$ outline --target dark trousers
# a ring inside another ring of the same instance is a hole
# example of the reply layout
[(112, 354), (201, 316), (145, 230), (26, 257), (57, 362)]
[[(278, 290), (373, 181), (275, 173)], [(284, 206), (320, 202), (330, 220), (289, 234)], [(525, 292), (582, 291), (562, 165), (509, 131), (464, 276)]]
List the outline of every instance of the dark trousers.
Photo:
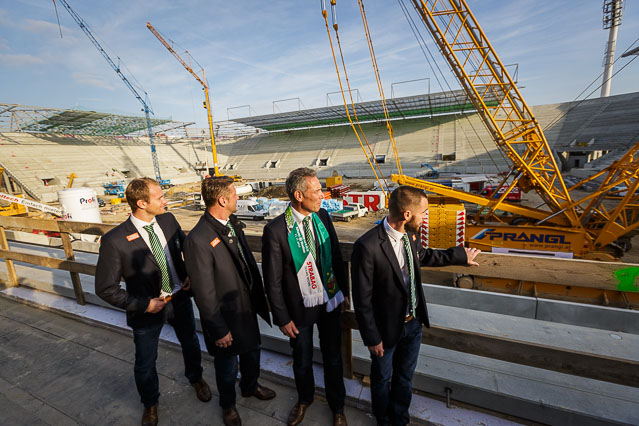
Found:
[[(137, 388), (140, 395), (142, 404), (147, 408), (157, 404), (159, 397), (159, 384), (156, 366), (159, 338), (164, 323), (159, 323), (145, 327), (137, 327), (133, 329), (135, 353), (134, 375)], [(177, 337), (181, 345), (185, 369), (185, 375), (192, 384), (202, 379), (201, 352), (198, 338), (196, 334), (193, 310), (190, 298), (186, 297), (175, 297), (168, 303), (172, 304), (173, 314), (169, 322), (174, 328)], [(164, 315), (163, 312), (156, 315)]]
[(214, 361), (217, 388), (220, 397), (219, 404), (223, 410), (235, 406), (236, 402), (236, 398), (235, 385), (238, 372), (238, 356), (239, 358), (239, 369), (241, 376), (239, 385), (242, 395), (248, 396), (254, 393), (257, 389), (260, 370), (260, 356), (261, 350), (259, 346), (248, 352), (237, 355), (215, 354)]
[(407, 425), (410, 421), (409, 410), (412, 394), (412, 379), (417, 363), (422, 337), (421, 323), (414, 319), (404, 324), (403, 331), (399, 341), (396, 346), (389, 348), (384, 348), (384, 357), (379, 357), (371, 354), (371, 401), (374, 414), (379, 424)]
[[(345, 393), (341, 353), (341, 316), (340, 307), (329, 313), (323, 311), (317, 323), (323, 363), (323, 369), (327, 401), (334, 414), (343, 412)], [(299, 333), (296, 338), (290, 340), (290, 344), (293, 350), (293, 368), (298, 397), (298, 403), (309, 404), (314, 400), (315, 385), (312, 366), (313, 350), (313, 325), (301, 327), (297, 326)]]

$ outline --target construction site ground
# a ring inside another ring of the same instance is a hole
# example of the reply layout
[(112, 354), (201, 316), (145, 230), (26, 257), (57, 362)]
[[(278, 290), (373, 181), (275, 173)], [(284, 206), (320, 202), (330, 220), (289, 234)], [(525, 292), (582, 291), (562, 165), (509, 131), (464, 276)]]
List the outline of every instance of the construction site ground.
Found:
[[(348, 222), (335, 222), (334, 224), (341, 241), (348, 242), (353, 242), (385, 216), (387, 211), (370, 212), (367, 216)], [(195, 226), (203, 212), (198, 205), (186, 205), (169, 209), (177, 218), (183, 228), (188, 231)], [(103, 223), (120, 223), (126, 219), (130, 213), (128, 206), (124, 203), (111, 206), (108, 202), (112, 197), (104, 196), (103, 198), (107, 201), (107, 206), (101, 209)], [(180, 201), (187, 194), (200, 191), (200, 182), (170, 188), (166, 192), (167, 198), (171, 201)], [(344, 179), (344, 184), (351, 186), (351, 190), (364, 191), (373, 189), (375, 179)], [(252, 196), (265, 196), (271, 198), (287, 199), (283, 185), (275, 185), (267, 188)], [(623, 262), (632, 263), (639, 263), (639, 234), (632, 239), (632, 248), (624, 254)], [(522, 195), (521, 204), (532, 207), (538, 207), (544, 204), (540, 196), (536, 193), (531, 191)], [(261, 220), (259, 221), (243, 221), (247, 226), (245, 232), (260, 236), (267, 221)], [(579, 198), (586, 196), (589, 192), (574, 190), (570, 193)], [(472, 206), (467, 206), (469, 211)]]

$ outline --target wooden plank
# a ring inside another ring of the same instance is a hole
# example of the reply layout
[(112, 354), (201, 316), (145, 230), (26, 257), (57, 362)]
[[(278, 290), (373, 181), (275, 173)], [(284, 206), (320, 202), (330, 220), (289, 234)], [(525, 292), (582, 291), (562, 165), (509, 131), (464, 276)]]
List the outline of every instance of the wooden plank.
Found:
[[(546, 346), (528, 342), (497, 336), (433, 325), (429, 328), (423, 327), (422, 343), (424, 344), (523, 365), (629, 386), (639, 387), (639, 361), (635, 360), (619, 359), (596, 354), (575, 351), (563, 348)], [(343, 312), (342, 319), (343, 326), (358, 329), (354, 311)]]
[[(14, 264), (12, 260), (6, 260), (6, 265), (8, 274), (9, 282), (13, 287), (17, 287), (19, 284)], [(7, 242), (6, 234), (4, 228), (0, 225), (0, 248), (4, 251), (9, 251), (8, 240)]]
[(352, 332), (351, 328), (346, 325), (342, 325), (341, 336), (341, 349), (343, 369), (343, 377), (349, 379), (353, 379), (353, 368), (352, 345)]
[(53, 220), (36, 219), (21, 217), (12, 217), (10, 216), (6, 217), (0, 216), (0, 226), (13, 229), (27, 229), (30, 231), (35, 230), (42, 230), (54, 232), (59, 232), (60, 230), (58, 225), (59, 221)]
[[(70, 272), (72, 282), (77, 303), (81, 305), (85, 305), (86, 303), (79, 274), (76, 272)], [(75, 261), (74, 254), (70, 238), (68, 233), (61, 233), (61, 238), (66, 258), (71, 261)]]
[(422, 268), (422, 276), (427, 277), (428, 272), (433, 270), (486, 277), (502, 278), (543, 283), (585, 287), (617, 291), (620, 283), (615, 276), (616, 271), (627, 268), (638, 268), (638, 265), (618, 262), (606, 262), (575, 259), (567, 259), (487, 253), (482, 252), (476, 259), (481, 265), (477, 267), (454, 266), (427, 268)]
[(68, 221), (58, 221), (60, 232), (77, 233), (96, 235), (103, 235), (118, 225), (109, 224), (93, 223), (80, 222)]
[(74, 261), (70, 261), (65, 259), (58, 259), (42, 256), (0, 249), (0, 258), (7, 260), (11, 260), (45, 267), (53, 269), (57, 269), (91, 275), (95, 276), (96, 265), (86, 264)]
[(53, 232), (59, 232), (80, 233), (96, 235), (102, 235), (115, 227), (117, 225), (94, 223), (67, 221), (44, 219), (39, 219), (19, 217), (4, 217), (0, 216), (0, 225), (6, 228), (36, 230), (43, 230)]

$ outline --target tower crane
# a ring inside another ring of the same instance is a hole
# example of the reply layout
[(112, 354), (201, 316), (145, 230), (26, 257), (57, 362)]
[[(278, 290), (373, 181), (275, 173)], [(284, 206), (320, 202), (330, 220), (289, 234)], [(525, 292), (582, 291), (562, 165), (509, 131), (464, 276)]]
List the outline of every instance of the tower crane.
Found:
[(220, 176), (219, 171), (213, 128), (211, 108), (209, 98), (209, 89), (205, 75), (204, 69), (202, 67), (202, 77), (198, 76), (194, 71), (180, 56), (173, 48), (159, 33), (148, 21), (146, 26), (164, 46), (182, 65), (203, 87), (205, 94), (205, 99), (204, 106), (207, 111), (210, 134), (213, 160), (214, 164), (214, 176)]
[[(171, 181), (167, 180), (162, 180), (161, 175), (152, 128), (150, 116), (153, 112), (149, 104), (148, 95), (144, 91), (144, 99), (122, 72), (119, 64), (120, 60), (118, 56), (118, 64), (115, 63), (93, 35), (87, 23), (74, 11), (66, 0), (58, 0), (69, 13), (89, 39), (128, 88), (142, 105), (145, 115), (153, 163), (156, 180), (162, 186), (168, 185)], [(54, 6), (57, 0), (53, 0)]]

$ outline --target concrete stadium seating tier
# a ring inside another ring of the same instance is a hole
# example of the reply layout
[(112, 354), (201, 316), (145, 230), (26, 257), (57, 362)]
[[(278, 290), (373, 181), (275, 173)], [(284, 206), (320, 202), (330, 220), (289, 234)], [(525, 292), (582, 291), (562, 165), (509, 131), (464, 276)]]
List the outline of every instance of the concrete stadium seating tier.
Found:
[[(78, 177), (73, 186), (91, 186), (102, 192), (103, 181), (123, 179), (122, 171), (129, 170), (128, 177), (155, 176), (147, 138), (98, 137), (15, 133), (0, 133), (0, 163), (44, 201), (54, 201), (57, 197), (56, 191), (67, 185), (67, 175), (74, 172)], [(353, 130), (348, 126), (329, 127), (264, 134), (230, 140), (217, 140), (218, 161), (223, 173), (241, 176), (248, 179), (278, 179), (286, 177), (291, 170), (303, 166), (315, 168), (321, 177), (329, 176), (334, 170), (346, 177), (374, 177)], [(452, 114), (425, 118), (392, 121), (392, 125), (404, 174), (411, 175), (427, 170), (420, 165), (427, 163), (443, 172), (476, 173), (490, 173), (507, 170), (510, 164), (497, 148), (478, 114)], [(605, 98), (533, 107), (533, 113), (541, 125), (552, 148), (558, 152), (603, 151), (608, 153), (585, 167), (606, 167), (639, 140), (639, 92)], [(211, 155), (209, 141), (173, 140), (157, 139), (157, 150), (163, 178), (176, 183), (199, 181), (196, 169), (203, 166)], [(379, 166), (386, 176), (398, 172), (385, 123), (361, 125), (372, 150), (372, 158), (385, 155), (385, 162)], [(54, 178), (46, 187), (41, 179)]]
[[(35, 193), (40, 200), (48, 202), (57, 200), (57, 191), (64, 188), (68, 182), (67, 176), (73, 172), (77, 175), (73, 187), (87, 186), (95, 188), (99, 196), (103, 191), (102, 184), (106, 181), (125, 179), (125, 170), (130, 178), (142, 176), (155, 176), (148, 138), (128, 138), (85, 136), (67, 137), (60, 135), (39, 135), (23, 133), (0, 133), (0, 161), (9, 172)], [(169, 179), (174, 183), (194, 182), (199, 180), (196, 166), (205, 164), (207, 155), (211, 157), (209, 144), (201, 141), (173, 141), (169, 144), (162, 140), (156, 140), (156, 148), (163, 179)], [(219, 156), (219, 161), (226, 162), (225, 156)], [(45, 186), (43, 179), (53, 179)]]
[[(373, 177), (372, 173), (355, 135), (349, 126), (300, 130), (260, 135), (236, 141), (220, 150), (227, 156), (233, 172), (248, 178), (284, 178), (291, 169), (302, 166), (316, 167), (321, 177), (328, 176), (334, 170), (347, 177)], [(392, 122), (404, 173), (412, 175), (424, 169), (419, 166), (426, 162), (444, 172), (477, 173), (489, 173), (507, 170), (509, 163), (495, 145), (478, 114), (459, 114)], [(541, 125), (552, 148), (557, 151), (610, 151), (609, 155), (603, 157), (596, 162), (604, 167), (621, 155), (639, 139), (639, 92), (609, 97), (533, 107), (533, 113)], [(386, 163), (380, 166), (386, 176), (397, 171), (386, 127), (382, 123), (362, 125), (374, 156), (385, 155)], [(319, 165), (323, 159), (328, 159), (327, 165)]]

